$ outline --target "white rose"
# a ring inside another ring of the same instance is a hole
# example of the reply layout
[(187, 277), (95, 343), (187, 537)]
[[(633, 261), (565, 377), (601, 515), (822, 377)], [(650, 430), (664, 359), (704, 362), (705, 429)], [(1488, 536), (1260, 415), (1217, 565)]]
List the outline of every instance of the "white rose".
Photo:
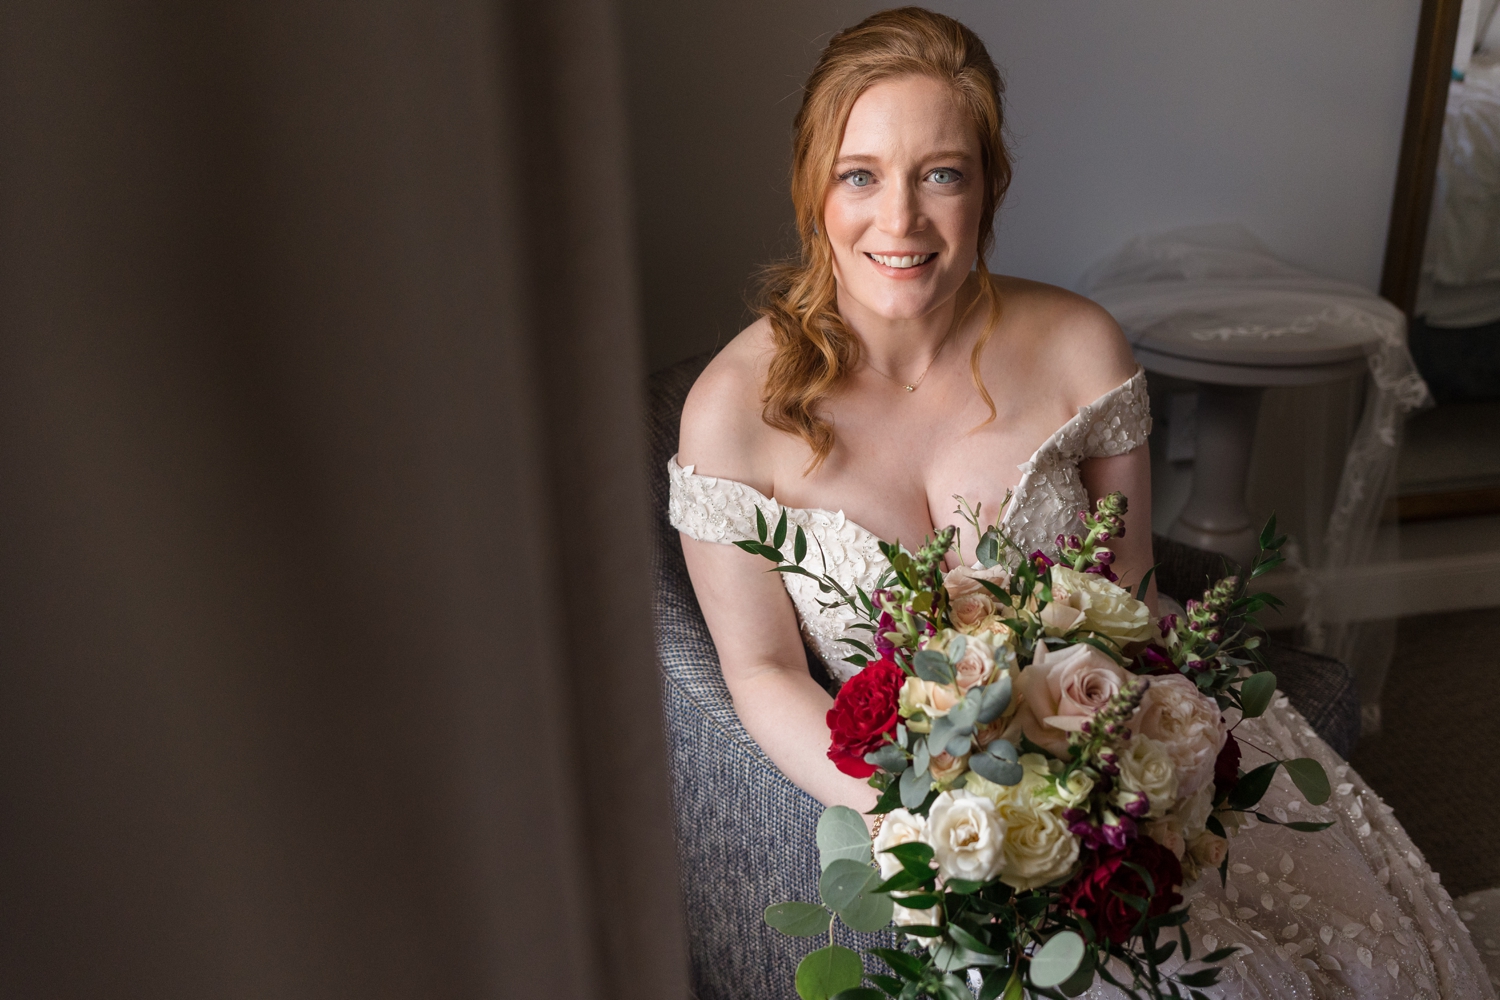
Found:
[(1005, 829), (994, 802), (961, 789), (940, 793), (930, 810), (923, 839), (933, 847), (941, 878), (986, 881), (994, 878), (1000, 870)]
[(1079, 842), (1058, 814), (1031, 796), (1015, 796), (999, 806), (998, 811), (1005, 828), (1000, 879), (1017, 890), (1036, 888), (1065, 877), (1071, 870), (1079, 855)]
[[(1162, 743), (1137, 733), (1122, 751), (1116, 755), (1120, 772), (1117, 779), (1120, 790), (1132, 796), (1137, 793), (1145, 793), (1150, 806), (1147, 816), (1153, 818), (1162, 816), (1176, 803), (1179, 781), (1175, 764)], [(1119, 800), (1122, 807), (1127, 803)]]
[(1003, 589), (1009, 586), (1009, 571), (998, 565), (990, 568), (959, 566), (945, 575), (943, 585), (948, 594), (950, 618), (958, 629), (965, 632), (977, 632), (992, 624), (991, 619), (998, 614), (1000, 605), (994, 596), (978, 582), (983, 580)]
[[(890, 848), (901, 844), (922, 841), (925, 827), (924, 820), (901, 807), (887, 814), (873, 843), (874, 856), (883, 879), (889, 879), (903, 870), (903, 866), (895, 856), (885, 852)], [(897, 902), (893, 914), (894, 923), (905, 926), (916, 925), (927, 926), (941, 924), (941, 911), (939, 907), (922, 910), (908, 909)], [(892, 893), (893, 900), (898, 900), (905, 894)]]
[(1212, 781), (1216, 759), (1227, 738), (1227, 730), (1221, 725), (1219, 708), (1215, 701), (1200, 692), (1194, 682), (1180, 674), (1152, 677), (1133, 727), (1137, 731), (1163, 744), (1178, 770), (1179, 795), (1190, 795)]
[(922, 819), (902, 807), (887, 813), (873, 842), (873, 853), (883, 879), (889, 879), (904, 869), (897, 857), (885, 852), (890, 848), (903, 844), (922, 841), (925, 825)]
[[(1066, 781), (1055, 780), (1051, 794), (1065, 809), (1079, 806), (1087, 800), (1095, 785), (1094, 779), (1081, 768), (1072, 771)], [(1063, 766), (1060, 761), (1053, 761), (1057, 766), (1056, 770), (1059, 774)]]
[(1051, 568), (1050, 576), (1053, 601), (1041, 616), (1048, 634), (1062, 634), (1076, 627), (1082, 627), (1108, 637), (1120, 643), (1143, 642), (1158, 634), (1148, 607), (1143, 602), (1136, 600), (1125, 590), (1099, 574), (1082, 573), (1059, 563)]
[(963, 788), (971, 794), (982, 797), (997, 805), (1019, 797), (1029, 800), (1033, 795), (1046, 794), (1052, 787), (1048, 759), (1039, 754), (1022, 754), (1017, 761), (1022, 768), (1022, 779), (1015, 785), (1007, 786), (994, 783), (973, 772), (968, 775)]

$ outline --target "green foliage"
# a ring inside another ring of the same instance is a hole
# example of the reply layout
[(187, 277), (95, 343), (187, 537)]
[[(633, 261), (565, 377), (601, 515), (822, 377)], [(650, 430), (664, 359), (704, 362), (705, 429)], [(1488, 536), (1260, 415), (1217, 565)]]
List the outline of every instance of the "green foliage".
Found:
[(869, 865), (846, 858), (833, 860), (824, 870), (819, 880), (819, 893), (823, 903), (833, 911), (842, 911), (851, 906), (866, 888), (874, 888), (880, 881), (878, 871)]
[(770, 926), (789, 936), (802, 937), (825, 934), (829, 931), (832, 916), (826, 908), (813, 904), (797, 902), (787, 902), (771, 905), (764, 911), (764, 920)]
[(849, 949), (834, 944), (810, 953), (799, 963), (795, 978), (795, 987), (801, 1000), (830, 1000), (839, 993), (859, 987), (863, 980), (863, 966), (858, 954)]
[(1268, 671), (1261, 671), (1245, 679), (1240, 688), (1240, 697), (1244, 718), (1256, 718), (1262, 715), (1269, 706), (1276, 688), (1276, 676)]
[(825, 810), (818, 820), (816, 835), (820, 858), (820, 867), (826, 871), (833, 862), (842, 859), (852, 860), (865, 866), (871, 862), (871, 839), (863, 818), (853, 809), (843, 806), (834, 806)]
[(1331, 792), (1329, 780), (1321, 764), (1312, 758), (1297, 758), (1283, 762), (1286, 770), (1309, 804), (1320, 805), (1327, 801)]
[(1078, 969), (1084, 958), (1085, 946), (1081, 937), (1073, 931), (1061, 931), (1045, 942), (1032, 957), (1030, 969), (1030, 978), (1033, 985), (1045, 988), (1055, 987), (1068, 980)]

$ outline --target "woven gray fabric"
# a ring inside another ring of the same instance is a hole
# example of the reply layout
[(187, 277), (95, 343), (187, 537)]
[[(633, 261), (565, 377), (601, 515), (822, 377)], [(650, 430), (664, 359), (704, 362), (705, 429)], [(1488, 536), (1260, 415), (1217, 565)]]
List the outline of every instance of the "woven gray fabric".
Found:
[[(819, 944), (816, 939), (791, 940), (765, 926), (760, 916), (767, 905), (786, 900), (817, 901), (818, 862), (814, 834), (821, 805), (786, 779), (745, 731), (733, 707), (712, 642), (688, 578), (679, 536), (667, 521), (667, 459), (676, 451), (682, 403), (710, 356), (704, 354), (650, 376), (648, 430), (653, 515), (654, 610), (659, 659), (664, 678), (664, 718), (672, 780), (681, 879), (688, 925), (695, 995), (702, 1000), (758, 1000), (791, 996), (796, 961)], [(1342, 755), (1358, 730), (1358, 708), (1349, 671), (1338, 661), (1278, 645), (1266, 653), (1281, 686), (1314, 728)], [(1222, 575), (1221, 557), (1156, 537), (1159, 589), (1181, 600), (1201, 593), (1205, 579)], [(893, 942), (890, 935), (855, 935), (840, 926), (835, 938), (846, 946), (861, 949)]]

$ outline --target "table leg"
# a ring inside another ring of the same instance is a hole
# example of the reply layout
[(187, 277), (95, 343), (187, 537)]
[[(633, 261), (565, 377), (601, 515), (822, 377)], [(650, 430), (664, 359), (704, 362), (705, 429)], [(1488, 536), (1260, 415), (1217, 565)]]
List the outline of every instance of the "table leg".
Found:
[(1247, 479), (1260, 403), (1264, 388), (1200, 384), (1196, 415), (1196, 438), (1192, 490), (1185, 507), (1169, 532), (1171, 538), (1208, 550), (1223, 553), (1247, 566), (1258, 552), (1257, 532), (1246, 505)]

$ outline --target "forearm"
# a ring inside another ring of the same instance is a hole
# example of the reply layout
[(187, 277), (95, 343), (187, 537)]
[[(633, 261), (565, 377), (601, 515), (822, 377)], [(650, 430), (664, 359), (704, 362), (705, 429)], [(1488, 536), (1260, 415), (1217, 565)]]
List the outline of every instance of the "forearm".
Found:
[(828, 758), (829, 734), (825, 717), (833, 701), (805, 670), (771, 667), (743, 671), (729, 683), (735, 707), (746, 729), (773, 762), (791, 781), (826, 805), (846, 805), (862, 813), (874, 806), (879, 794), (863, 780), (841, 773)]

